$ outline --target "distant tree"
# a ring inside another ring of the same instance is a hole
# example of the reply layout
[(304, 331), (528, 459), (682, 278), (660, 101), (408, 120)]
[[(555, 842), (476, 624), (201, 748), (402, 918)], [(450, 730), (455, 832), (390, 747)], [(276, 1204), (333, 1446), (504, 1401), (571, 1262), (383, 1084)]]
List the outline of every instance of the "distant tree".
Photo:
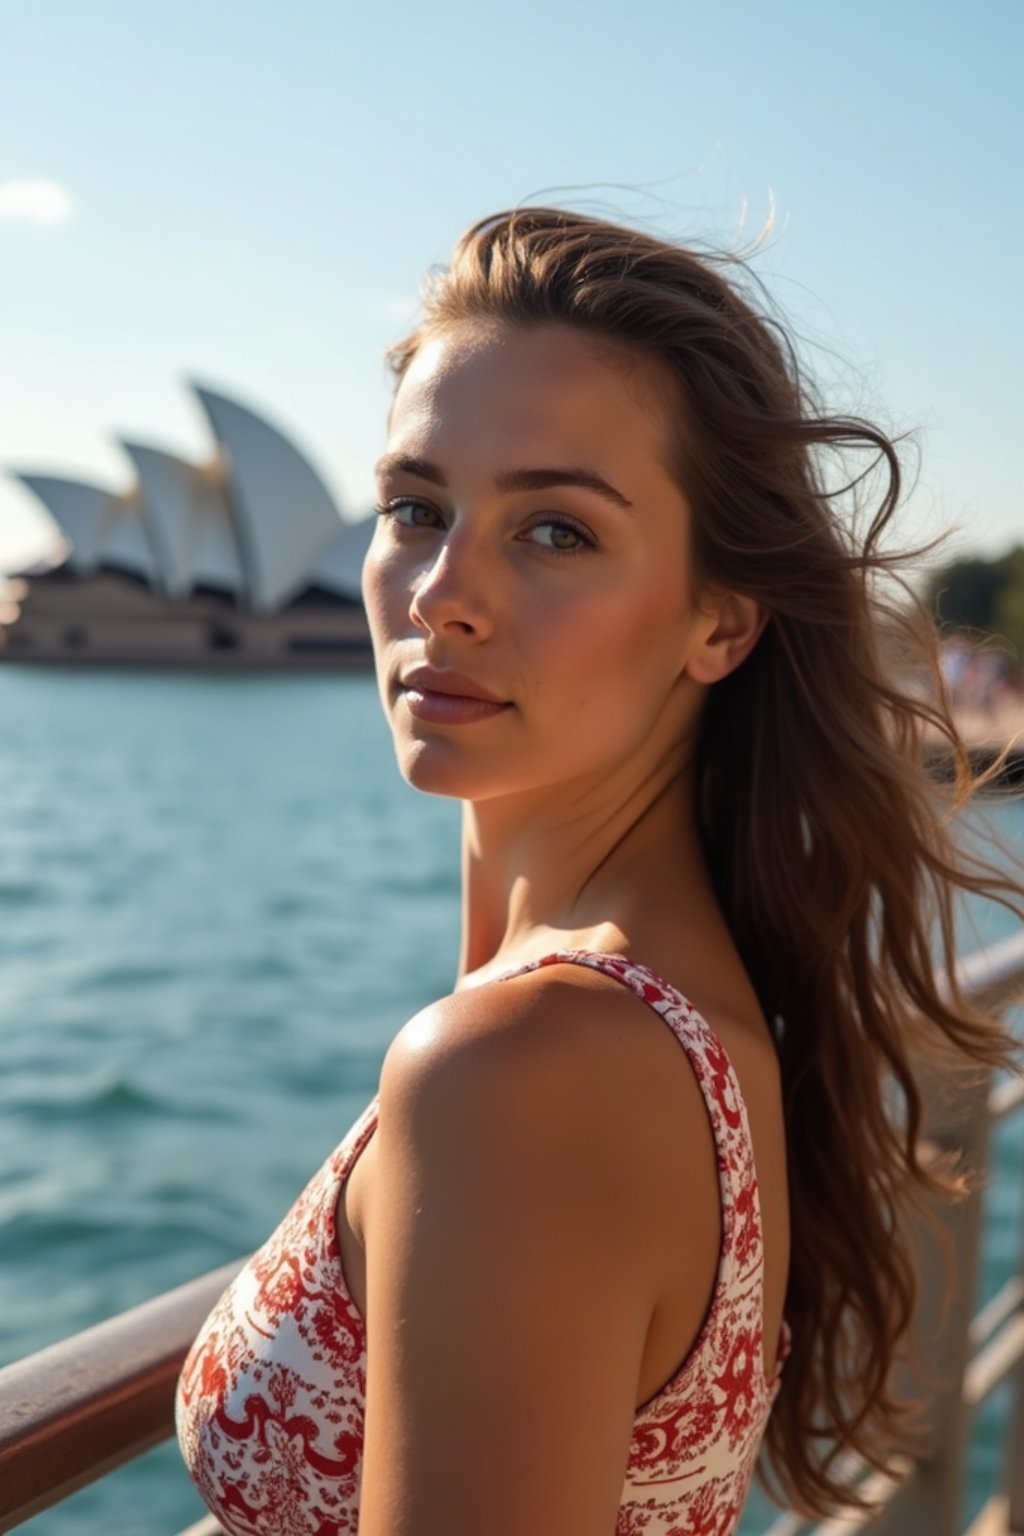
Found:
[(1007, 579), (997, 596), (992, 628), (1012, 645), (1018, 657), (1024, 656), (1024, 549), (1017, 547), (1007, 558)]
[(975, 557), (955, 560), (933, 572), (927, 584), (926, 599), (939, 624), (945, 629), (962, 629), (983, 632), (1004, 639), (1013, 647), (1018, 656), (1024, 654), (1024, 547), (1018, 545), (1004, 555), (994, 559)]

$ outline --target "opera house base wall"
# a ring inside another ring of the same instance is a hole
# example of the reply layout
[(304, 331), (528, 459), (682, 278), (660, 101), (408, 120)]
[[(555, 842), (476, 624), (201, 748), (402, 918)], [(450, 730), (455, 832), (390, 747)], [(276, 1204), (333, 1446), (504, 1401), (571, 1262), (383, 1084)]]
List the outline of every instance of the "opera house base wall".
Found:
[(370, 670), (373, 661), (363, 606), (323, 591), (308, 589), (286, 606), (266, 615), (239, 606), (231, 595), (209, 590), (196, 591), (186, 599), (163, 598), (137, 577), (108, 570), (84, 579), (59, 569), (42, 576), (20, 578), (11, 584), (15, 617), (0, 628), (0, 662), (174, 668), (216, 671), (335, 671)]

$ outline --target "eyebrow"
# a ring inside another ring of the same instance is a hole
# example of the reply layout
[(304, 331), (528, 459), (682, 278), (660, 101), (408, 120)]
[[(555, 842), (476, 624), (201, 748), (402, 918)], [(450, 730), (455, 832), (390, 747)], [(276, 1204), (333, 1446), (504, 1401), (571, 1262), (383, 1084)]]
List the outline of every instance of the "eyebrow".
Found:
[[(494, 480), (495, 489), (503, 493), (549, 489), (561, 485), (575, 485), (595, 492), (620, 508), (633, 509), (633, 503), (601, 476), (592, 471), (578, 467), (515, 468), (499, 473)], [(392, 473), (406, 473), (443, 487), (448, 484), (441, 470), (430, 462), (415, 457), (399, 454), (386, 454), (376, 463), (375, 472), (379, 477)]]

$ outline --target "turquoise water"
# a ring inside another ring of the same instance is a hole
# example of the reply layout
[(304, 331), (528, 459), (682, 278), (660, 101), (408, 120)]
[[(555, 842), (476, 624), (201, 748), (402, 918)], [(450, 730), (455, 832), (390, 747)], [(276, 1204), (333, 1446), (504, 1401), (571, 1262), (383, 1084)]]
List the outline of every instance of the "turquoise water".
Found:
[[(458, 903), (456, 806), (410, 792), (397, 774), (370, 678), (250, 678), (45, 671), (6, 667), (0, 678), (0, 1364), (19, 1357), (246, 1252), (261, 1241), (373, 1092), (385, 1045), (410, 1012), (449, 988), (455, 961)], [(34, 1536), (148, 1536), (179, 1531), (203, 1510), (169, 1444), (24, 1526)], [(989, 1293), (1018, 1258), (1021, 1127), (1000, 1134), (984, 1284)], [(978, 1451), (975, 1496), (991, 1481), (998, 1425), (987, 1425)], [(999, 812), (1003, 835), (1024, 847), (1024, 806)], [(1012, 930), (1011, 919), (990, 911), (979, 916), (987, 938)]]

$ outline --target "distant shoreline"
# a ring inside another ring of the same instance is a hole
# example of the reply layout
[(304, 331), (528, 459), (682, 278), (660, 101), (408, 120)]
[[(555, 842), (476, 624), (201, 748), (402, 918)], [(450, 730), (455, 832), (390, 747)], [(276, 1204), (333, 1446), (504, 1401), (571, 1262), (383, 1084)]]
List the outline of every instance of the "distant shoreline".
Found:
[[(994, 790), (1024, 785), (1024, 698), (1014, 697), (1004, 701), (989, 711), (965, 709), (954, 709), (954, 719), (961, 737), (967, 747), (973, 772), (986, 771), (1005, 751), (1007, 755), (1002, 770), (993, 782)], [(928, 734), (927, 756), (929, 764), (940, 778), (953, 779), (953, 757), (946, 743), (933, 731)]]

